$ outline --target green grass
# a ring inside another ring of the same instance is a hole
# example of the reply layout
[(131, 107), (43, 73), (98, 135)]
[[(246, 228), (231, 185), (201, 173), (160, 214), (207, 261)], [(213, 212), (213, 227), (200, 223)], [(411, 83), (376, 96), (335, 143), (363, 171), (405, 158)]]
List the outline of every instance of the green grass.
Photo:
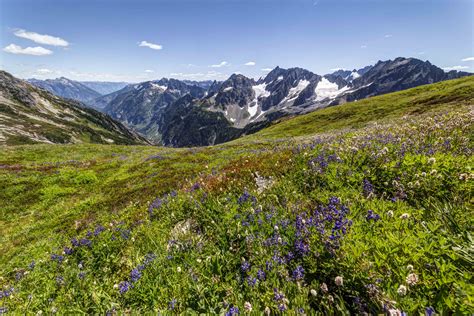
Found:
[[(88, 145), (45, 145), (3, 146), (0, 155), (0, 288), (12, 295), (0, 299), (0, 304), (14, 314), (53, 313), (66, 314), (142, 313), (224, 314), (234, 305), (244, 314), (244, 303), (249, 302), (255, 315), (267, 309), (276, 314), (285, 307), (288, 314), (297, 314), (302, 307), (306, 314), (377, 314), (392, 309), (417, 314), (431, 306), (439, 313), (473, 314), (474, 310), (472, 231), (473, 224), (472, 195), (472, 111), (474, 79), (466, 78), (422, 87), (330, 108), (283, 121), (257, 133), (223, 145), (201, 148), (179, 149), (144, 146)], [(91, 246), (71, 246), (72, 238), (91, 240)], [(131, 271), (144, 266), (137, 281), (132, 283)], [(406, 280), (411, 272), (419, 279), (410, 286)], [(126, 293), (119, 293), (126, 281), (133, 285)], [(330, 237), (335, 224), (340, 237)], [(336, 276), (343, 277), (343, 286), (335, 284)], [(64, 247), (73, 248), (72, 254), (62, 254)], [(50, 259), (52, 254), (64, 256), (64, 260)], [(402, 285), (408, 290), (404, 296), (398, 292)], [(381, 219), (370, 217), (369, 209)]]

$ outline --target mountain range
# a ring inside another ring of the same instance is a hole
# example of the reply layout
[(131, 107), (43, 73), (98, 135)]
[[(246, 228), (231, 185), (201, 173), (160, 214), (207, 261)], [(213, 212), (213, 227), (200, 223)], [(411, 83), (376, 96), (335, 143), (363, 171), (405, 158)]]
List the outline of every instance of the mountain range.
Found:
[(124, 125), (105, 114), (86, 107), (80, 102), (59, 97), (43, 89), (38, 88), (25, 81), (16, 78), (4, 71), (0, 71), (0, 144), (51, 143), (79, 143), (148, 144), (147, 140), (132, 130), (128, 129)]
[[(178, 147), (211, 145), (231, 140), (243, 135), (259, 130), (279, 118), (285, 116), (302, 114), (321, 108), (359, 100), (369, 97), (469, 75), (470, 73), (453, 71), (447, 72), (429, 62), (413, 58), (400, 57), (393, 60), (379, 61), (375, 65), (352, 70), (338, 70), (330, 74), (319, 75), (303, 68), (293, 68), (285, 69), (277, 67), (258, 80), (235, 73), (223, 82), (211, 82), (183, 81), (167, 78), (128, 85), (117, 91), (90, 99), (86, 94), (82, 98), (86, 104), (100, 110), (146, 137), (154, 143)], [(65, 89), (50, 87), (50, 90), (64, 93)], [(61, 85), (64, 78), (58, 78)], [(74, 98), (72, 94), (63, 96)]]
[(126, 82), (112, 82), (90, 81), (76, 81), (63, 77), (43, 80), (35, 79), (28, 79), (27, 81), (36, 86), (46, 90), (60, 97), (72, 99), (79, 101), (91, 106), (94, 99), (96, 99), (103, 95), (109, 94), (119, 90), (128, 85)]

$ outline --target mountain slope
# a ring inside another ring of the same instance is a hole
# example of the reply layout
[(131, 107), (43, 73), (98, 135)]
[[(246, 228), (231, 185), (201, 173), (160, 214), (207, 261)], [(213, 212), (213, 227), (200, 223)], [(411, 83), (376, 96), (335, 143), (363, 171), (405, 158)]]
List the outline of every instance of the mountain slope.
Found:
[(71, 100), (66, 100), (51, 94), (44, 90), (35, 87), (25, 81), (17, 79), (2, 70), (0, 76), (0, 144), (47, 143), (104, 143), (131, 144), (148, 143), (142, 137), (128, 130), (125, 126), (106, 115), (91, 109), (84, 108), (81, 103)]
[(87, 102), (101, 96), (101, 93), (100, 93), (81, 83), (77, 81), (71, 80), (64, 77), (60, 77), (62, 78), (42, 80), (34, 79), (29, 79), (28, 82), (40, 88), (47, 90), (53, 94), (61, 97), (75, 100), (86, 103)]
[(3, 297), (1, 310), (13, 314), (158, 314), (210, 314), (221, 315), (252, 310), (249, 314), (328, 315), (422, 315), (433, 313), (440, 315), (471, 315), (474, 308), (472, 300), (472, 259), (470, 255), (472, 222), (473, 140), (473, 78), (462, 78), (354, 102), (287, 119), (255, 134), (221, 145), (198, 148), (178, 148), (84, 144), (67, 146), (40, 145), (4, 146), (0, 152), (0, 200), (2, 219), (0, 223), (0, 285)]
[(160, 117), (163, 110), (180, 98), (188, 94), (196, 99), (205, 96), (206, 90), (196, 85), (190, 85), (178, 80), (165, 78), (157, 81), (150, 81), (125, 87), (125, 88), (110, 95), (99, 98), (100, 102), (107, 101), (107, 97), (111, 99), (103, 109), (105, 113), (140, 132), (154, 142), (160, 142), (161, 136), (149, 123), (153, 122), (161, 121)]

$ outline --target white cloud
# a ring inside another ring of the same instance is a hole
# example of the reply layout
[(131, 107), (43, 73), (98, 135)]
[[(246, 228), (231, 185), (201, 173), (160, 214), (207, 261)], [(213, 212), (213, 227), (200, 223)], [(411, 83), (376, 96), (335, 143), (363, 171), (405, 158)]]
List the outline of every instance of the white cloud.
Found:
[(252, 61), (250, 61), (244, 64), (246, 66), (255, 66), (256, 64), (256, 62)]
[(49, 69), (45, 68), (39, 68), (41, 69), (37, 69), (36, 72), (36, 73), (41, 74), (49, 74), (53, 73), (53, 71)]
[(32, 73), (27, 76), (28, 77), (44, 79), (47, 78), (53, 78), (58, 76), (62, 74), (63, 73), (59, 70), (53, 70), (46, 68), (41, 68), (37, 69)]
[(181, 73), (183, 72), (175, 73), (170, 73), (169, 75), (174, 78), (178, 79), (199, 80), (221, 79), (226, 79), (228, 76), (219, 72), (213, 71), (207, 71), (209, 72), (191, 73)]
[(146, 41), (141, 41), (139, 44), (140, 47), (148, 47), (155, 50), (159, 50), (163, 49), (163, 46), (158, 44), (154, 44)]
[(154, 73), (154, 70), (146, 69), (148, 70), (143, 71), (146, 73)]
[(6, 52), (14, 54), (18, 54), (31, 55), (38, 56), (49, 55), (53, 53), (52, 51), (39, 46), (37, 47), (29, 47), (23, 48), (20, 46), (13, 44), (11, 44), (2, 49)]
[(220, 68), (228, 65), (228, 62), (226, 61), (222, 61), (221, 63), (212, 65), (209, 67), (216, 68)]
[(272, 68), (262, 68), (261, 71), (265, 72), (269, 72), (272, 71)]
[(362, 50), (363, 49), (367, 48), (367, 45), (361, 45)]
[(132, 81), (130, 76), (121, 75), (104, 73), (90, 73), (73, 71), (69, 71), (69, 77), (74, 80), (79, 80), (100, 81)]
[(383, 37), (388, 38), (390, 38), (394, 36), (391, 34), (387, 34)]
[(460, 65), (456, 66), (444, 67), (442, 69), (446, 71), (457, 70), (462, 70), (470, 68), (467, 66), (458, 66)]
[(474, 57), (468, 57), (461, 60), (464, 62), (473, 61), (474, 61)]
[(44, 34), (40, 34), (33, 32), (29, 32), (22, 29), (21, 29), (14, 31), (14, 35), (18, 37), (28, 39), (34, 42), (41, 44), (56, 46), (66, 47), (70, 44), (67, 41), (61, 38), (49, 35)]

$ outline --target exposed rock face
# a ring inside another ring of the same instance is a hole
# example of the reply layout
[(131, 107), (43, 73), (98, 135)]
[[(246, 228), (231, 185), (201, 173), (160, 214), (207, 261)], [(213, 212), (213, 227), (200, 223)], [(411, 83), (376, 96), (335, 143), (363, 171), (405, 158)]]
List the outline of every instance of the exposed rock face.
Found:
[(16, 78), (4, 71), (0, 71), (0, 144), (48, 143), (104, 143), (127, 144), (144, 144), (148, 143), (144, 138), (129, 130), (122, 124), (106, 115), (97, 111), (86, 108), (80, 103), (76, 101), (63, 99), (44, 90), (33, 86), (27, 82)]
[(158, 142), (161, 140), (161, 136), (154, 127), (149, 123), (160, 121), (163, 110), (183, 96), (188, 95), (195, 98), (201, 98), (205, 96), (206, 90), (198, 86), (190, 85), (178, 80), (165, 78), (158, 81), (151, 81), (129, 86), (117, 92), (115, 92), (112, 99), (104, 109), (104, 112), (132, 127), (153, 141)]
[(145, 135), (154, 142), (172, 146), (196, 146), (218, 144), (257, 130), (282, 116), (306, 113), (322, 107), (330, 106), (449, 79), (459, 78), (471, 74), (453, 71), (448, 73), (426, 61), (410, 58), (396, 58), (395, 60), (379, 61), (376, 65), (350, 71), (341, 70), (322, 76), (301, 68), (284, 69), (277, 67), (257, 81), (236, 73), (223, 82), (196, 82), (165, 79), (128, 86), (118, 92), (95, 99), (96, 106), (100, 107), (107, 103), (104, 111)]

